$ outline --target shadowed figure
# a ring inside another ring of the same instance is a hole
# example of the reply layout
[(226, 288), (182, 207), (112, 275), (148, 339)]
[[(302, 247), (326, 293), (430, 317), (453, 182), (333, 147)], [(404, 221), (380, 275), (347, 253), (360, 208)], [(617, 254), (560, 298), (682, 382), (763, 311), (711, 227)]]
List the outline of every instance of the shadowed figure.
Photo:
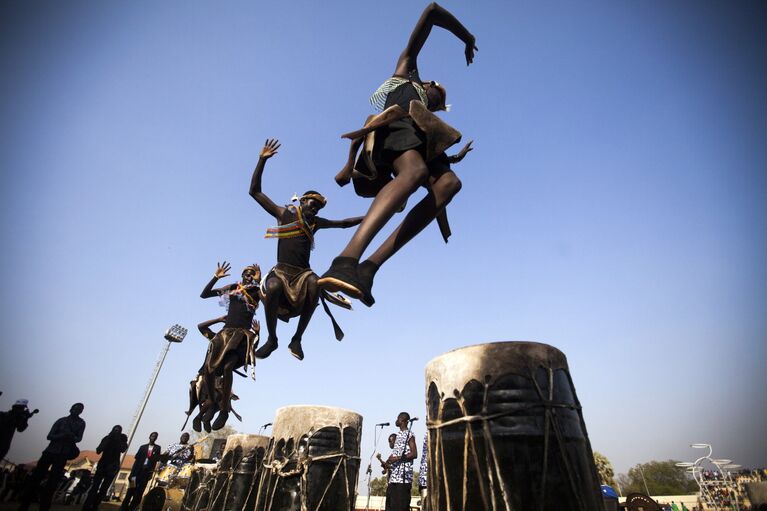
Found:
[(253, 173), (250, 188), (250, 195), (263, 209), (277, 220), (278, 225), (268, 230), (265, 237), (278, 239), (277, 256), (277, 265), (267, 274), (262, 287), (266, 325), (268, 333), (267, 341), (256, 353), (256, 358), (267, 358), (278, 346), (276, 327), (278, 318), (286, 321), (294, 317), (299, 317), (297, 328), (288, 347), (291, 354), (301, 361), (304, 357), (302, 346), (302, 337), (321, 298), (325, 311), (330, 316), (338, 341), (343, 335), (325, 304), (325, 300), (349, 309), (349, 304), (319, 289), (317, 283), (318, 277), (310, 268), (310, 254), (314, 244), (314, 234), (321, 229), (354, 227), (362, 221), (362, 216), (340, 220), (331, 220), (318, 216), (318, 211), (326, 206), (327, 200), (316, 191), (310, 190), (300, 197), (298, 205), (278, 206), (262, 191), (261, 181), (266, 161), (275, 155), (280, 145), (276, 139), (267, 140), (260, 153), (259, 161)]
[(121, 454), (127, 450), (127, 435), (123, 434), (121, 425), (115, 425), (112, 429), (109, 434), (103, 437), (96, 449), (97, 454), (101, 455), (98, 461), (95, 474), (86, 499), (82, 507), (82, 511), (94, 511), (104, 499), (112, 482), (119, 471)]
[(26, 430), (28, 426), (28, 419), (40, 411), (36, 409), (30, 413), (28, 406), (28, 400), (24, 399), (20, 399), (6, 412), (0, 412), (0, 459), (4, 459), (10, 448), (15, 432), (22, 432)]
[[(217, 430), (224, 426), (229, 417), (233, 377), (232, 372), (240, 367), (255, 363), (254, 352), (258, 337), (257, 333), (251, 330), (254, 315), (259, 304), (259, 288), (261, 273), (259, 265), (250, 265), (243, 270), (240, 282), (223, 286), (217, 289), (213, 287), (218, 280), (229, 275), (230, 265), (226, 262), (218, 264), (213, 277), (200, 294), (202, 298), (221, 297), (227, 309), (223, 328), (213, 337), (204, 365), (204, 381), (208, 396), (219, 396), (217, 403), (220, 411), (210, 429)], [(212, 405), (204, 410), (203, 421), (207, 425), (213, 417), (215, 409)], [(217, 377), (222, 377), (221, 391), (216, 393), (215, 382)]]
[[(361, 224), (347, 245), (319, 281), (320, 286), (331, 291), (341, 291), (371, 307), (375, 301), (372, 295), (373, 279), (379, 267), (436, 218), (446, 241), (450, 233), (444, 209), (461, 188), (461, 183), (449, 165), (461, 160), (471, 148), (471, 142), (457, 155), (449, 158), (443, 151), (460, 140), (461, 134), (430, 112), (447, 109), (445, 88), (437, 82), (420, 80), (417, 58), (434, 25), (448, 30), (464, 43), (466, 64), (472, 64), (476, 49), (475, 38), (450, 12), (433, 2), (424, 10), (396, 64), (394, 75), (383, 83), (371, 98), (371, 103), (384, 112), (370, 119), (362, 129), (342, 136), (353, 140), (346, 166), (335, 179), (343, 187), (353, 176), (356, 194), (375, 198)], [(421, 185), (427, 189), (427, 196), (414, 206), (395, 230), (367, 260), (359, 264), (360, 258), (378, 232)], [(365, 146), (355, 166), (354, 158), (364, 139)]]
[[(199, 407), (199, 412), (193, 417), (192, 426), (195, 431), (201, 432), (203, 427), (203, 419), (206, 413), (211, 417), (220, 411), (219, 404), (223, 398), (224, 375), (214, 376), (213, 386), (215, 395), (208, 395), (208, 383), (206, 379), (205, 363), (202, 364), (195, 379), (190, 382), (189, 397), (189, 406), (186, 412), (187, 418)], [(215, 324), (226, 322), (226, 315), (197, 324), (198, 329), (205, 338), (211, 341), (215, 338), (216, 334), (210, 327)], [(231, 402), (239, 399), (233, 392), (229, 392), (229, 410), (241, 422), (241, 416), (232, 408)], [(260, 325), (257, 320), (253, 320), (251, 330), (256, 339), (254, 346), (258, 344)], [(207, 432), (211, 431), (211, 422), (205, 422), (204, 426)], [(207, 361), (214, 343), (210, 342), (206, 356)], [(247, 376), (234, 368), (233, 372), (245, 377)], [(186, 421), (181, 429), (186, 428)]]
[(152, 432), (149, 436), (149, 442), (140, 446), (137, 452), (128, 478), (129, 486), (122, 503), (120, 507), (120, 511), (132, 511), (140, 506), (147, 483), (148, 483), (161, 456), (161, 447), (155, 443), (158, 437), (158, 432)]
[(27, 481), (26, 487), (22, 495), (19, 511), (27, 511), (40, 482), (47, 476), (46, 483), (40, 492), (39, 509), (43, 511), (50, 509), (53, 495), (57, 485), (64, 474), (64, 469), (67, 461), (75, 458), (81, 453), (75, 444), (81, 442), (86, 424), (80, 417), (84, 409), (83, 403), (75, 403), (71, 408), (68, 416), (58, 419), (53, 425), (47, 436), (50, 443), (41, 456)]

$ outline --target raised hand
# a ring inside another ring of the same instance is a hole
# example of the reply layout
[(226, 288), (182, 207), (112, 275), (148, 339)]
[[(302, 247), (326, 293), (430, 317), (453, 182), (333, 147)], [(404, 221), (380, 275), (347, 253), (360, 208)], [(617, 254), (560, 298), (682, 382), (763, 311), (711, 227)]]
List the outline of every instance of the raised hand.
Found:
[(465, 157), (467, 153), (474, 149), (471, 146), (474, 140), (470, 140), (457, 154), (448, 157), (449, 163), (457, 163), (461, 161)]
[(254, 333), (259, 334), (260, 332), (260, 322), (257, 320), (255, 318), (252, 322), (251, 329)]
[(279, 152), (277, 150), (281, 145), (277, 139), (267, 139), (263, 148), (260, 153), (260, 158), (268, 159), (273, 156)]
[(474, 56), (476, 51), (478, 51), (478, 47), (474, 44), (476, 40), (474, 36), (470, 36), (470, 39), (466, 43), (465, 51), (465, 55), (467, 66), (473, 63)]
[(220, 279), (229, 276), (229, 272), (231, 268), (231, 265), (225, 261), (222, 263), (217, 263), (217, 268), (214, 275), (217, 279)]

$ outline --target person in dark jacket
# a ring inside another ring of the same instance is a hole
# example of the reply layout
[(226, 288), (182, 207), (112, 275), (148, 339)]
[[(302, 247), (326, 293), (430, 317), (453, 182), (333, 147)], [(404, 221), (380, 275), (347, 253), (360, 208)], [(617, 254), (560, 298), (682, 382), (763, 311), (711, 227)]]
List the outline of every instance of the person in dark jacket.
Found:
[(138, 449), (133, 466), (129, 475), (129, 488), (127, 492), (120, 508), (121, 511), (132, 511), (139, 507), (147, 484), (149, 481), (154, 470), (155, 466), (160, 459), (161, 447), (155, 444), (158, 434), (157, 432), (152, 432), (149, 437), (149, 443), (143, 445)]
[(47, 437), (50, 442), (49, 446), (44, 450), (28, 480), (22, 496), (22, 502), (18, 511), (27, 511), (40, 482), (48, 474), (48, 478), (45, 485), (40, 493), (39, 504), (40, 511), (48, 511), (51, 506), (52, 497), (57, 485), (64, 473), (64, 468), (68, 460), (76, 458), (79, 454), (79, 450), (76, 445), (82, 438), (86, 424), (80, 416), (85, 406), (81, 403), (75, 403), (70, 409), (70, 414), (57, 420), (53, 425)]
[(121, 454), (127, 450), (127, 436), (123, 433), (121, 425), (115, 425), (107, 436), (102, 439), (96, 451), (101, 456), (98, 462), (91, 487), (87, 497), (82, 507), (83, 511), (95, 511), (98, 507), (99, 503), (103, 501), (110, 486), (120, 467), (120, 460)]
[(9, 451), (13, 437), (16, 431), (21, 432), (25, 430), (28, 426), (28, 419), (38, 411), (29, 412), (28, 407), (28, 401), (25, 399), (20, 399), (6, 412), (0, 412), (0, 459), (3, 459)]

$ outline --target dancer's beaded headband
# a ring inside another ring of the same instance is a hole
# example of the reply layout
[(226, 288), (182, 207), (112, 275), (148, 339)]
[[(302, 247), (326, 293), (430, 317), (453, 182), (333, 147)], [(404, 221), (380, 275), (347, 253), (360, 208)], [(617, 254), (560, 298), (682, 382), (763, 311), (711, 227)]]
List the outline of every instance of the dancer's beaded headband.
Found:
[(317, 200), (321, 204), (321, 208), (326, 206), (327, 200), (325, 197), (318, 193), (307, 193), (299, 197), (294, 195), (291, 201), (301, 201), (311, 199)]

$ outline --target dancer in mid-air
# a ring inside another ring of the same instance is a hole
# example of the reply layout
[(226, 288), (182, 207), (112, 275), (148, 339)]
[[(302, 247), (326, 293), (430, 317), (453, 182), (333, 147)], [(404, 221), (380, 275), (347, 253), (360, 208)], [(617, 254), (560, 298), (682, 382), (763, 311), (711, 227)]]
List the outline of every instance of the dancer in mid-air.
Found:
[[(212, 431), (210, 421), (203, 424), (202, 420), (206, 415), (211, 418), (216, 413), (220, 411), (219, 404), (223, 398), (224, 376), (216, 376), (213, 385), (216, 394), (211, 397), (208, 393), (208, 385), (206, 379), (206, 366), (205, 361), (200, 368), (196, 377), (190, 382), (189, 397), (189, 406), (186, 412), (187, 420), (198, 406), (200, 411), (192, 419), (192, 426), (195, 431), (201, 432), (204, 425), (206, 432)], [(217, 334), (210, 327), (219, 323), (225, 323), (226, 315), (199, 323), (197, 328), (203, 336), (211, 342)], [(229, 394), (230, 405), (229, 410), (241, 422), (241, 417), (230, 404), (239, 398), (232, 390)], [(260, 328), (259, 322), (255, 318), (252, 322), (251, 333), (258, 339)], [(208, 347), (206, 355), (207, 360), (213, 347), (212, 341)], [(233, 372), (244, 377), (248, 376), (233, 368)], [(182, 430), (186, 428), (186, 422), (183, 423)], [(257, 340), (252, 344), (257, 345)]]
[(314, 234), (321, 229), (354, 227), (362, 221), (362, 216), (340, 220), (331, 220), (318, 216), (319, 210), (326, 206), (327, 200), (319, 193), (312, 190), (305, 192), (298, 200), (298, 205), (278, 206), (262, 191), (262, 176), (267, 160), (275, 155), (280, 145), (276, 139), (267, 140), (260, 153), (259, 161), (253, 173), (249, 193), (263, 209), (277, 220), (278, 226), (267, 230), (266, 238), (278, 238), (277, 265), (267, 274), (262, 287), (265, 318), (268, 335), (267, 341), (256, 353), (256, 358), (267, 358), (278, 346), (276, 324), (278, 318), (286, 321), (294, 317), (299, 316), (297, 328), (288, 346), (290, 353), (298, 359), (303, 360), (302, 338), (321, 297), (326, 313), (331, 316), (338, 341), (343, 336), (324, 300), (349, 309), (351, 305), (339, 297), (320, 291), (317, 285), (318, 276), (310, 269), (310, 255), (314, 245)]
[[(213, 277), (200, 294), (202, 298), (220, 296), (227, 309), (224, 326), (213, 338), (206, 357), (204, 368), (204, 379), (208, 396), (217, 396), (220, 411), (210, 428), (216, 431), (225, 425), (229, 415), (233, 380), (233, 371), (240, 367), (255, 364), (254, 351), (258, 341), (258, 333), (251, 330), (254, 315), (258, 306), (261, 271), (259, 265), (251, 265), (242, 270), (242, 281), (215, 289), (213, 287), (219, 279), (226, 277), (231, 267), (226, 261), (218, 264)], [(209, 423), (215, 412), (215, 407), (210, 406), (204, 411), (202, 422)], [(220, 391), (216, 393), (215, 382), (218, 376), (223, 377)]]
[[(380, 266), (436, 218), (445, 240), (450, 233), (444, 209), (461, 188), (461, 183), (449, 165), (461, 160), (471, 148), (471, 142), (457, 155), (449, 158), (443, 151), (460, 140), (461, 134), (430, 112), (447, 109), (445, 88), (435, 81), (424, 81), (420, 78), (417, 58), (433, 27), (437, 26), (448, 30), (462, 41), (467, 65), (472, 63), (476, 49), (474, 36), (449, 12), (435, 3), (430, 3), (422, 14), (397, 62), (393, 76), (384, 82), (372, 96), (371, 103), (383, 112), (369, 120), (361, 130), (343, 136), (353, 140), (347, 165), (335, 179), (342, 186), (354, 177), (355, 191), (360, 195), (375, 198), (361, 224), (347, 245), (319, 281), (319, 286), (332, 291), (340, 291), (371, 306), (375, 301), (372, 295), (373, 279)], [(397, 228), (369, 258), (360, 264), (360, 258), (374, 237), (420, 186), (426, 187), (428, 195), (411, 209)], [(366, 144), (355, 166), (354, 157), (364, 139)]]

